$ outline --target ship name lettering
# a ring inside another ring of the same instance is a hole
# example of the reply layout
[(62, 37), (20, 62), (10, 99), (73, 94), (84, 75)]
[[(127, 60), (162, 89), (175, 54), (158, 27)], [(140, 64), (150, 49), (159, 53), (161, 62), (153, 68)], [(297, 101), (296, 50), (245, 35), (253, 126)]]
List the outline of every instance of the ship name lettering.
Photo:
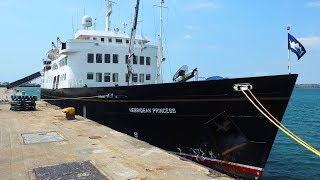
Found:
[(132, 113), (148, 113), (163, 114), (167, 114), (165, 113), (169, 114), (172, 113), (170, 114), (174, 114), (176, 113), (176, 109), (174, 108), (129, 108), (129, 112)]
[(175, 108), (152, 108), (152, 112), (155, 113), (176, 113), (176, 112)]

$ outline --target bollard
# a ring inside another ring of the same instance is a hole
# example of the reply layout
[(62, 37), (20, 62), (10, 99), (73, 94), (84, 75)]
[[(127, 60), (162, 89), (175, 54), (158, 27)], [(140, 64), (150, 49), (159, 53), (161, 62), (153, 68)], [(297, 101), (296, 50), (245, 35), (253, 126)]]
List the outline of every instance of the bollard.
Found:
[(73, 107), (67, 107), (69, 108), (65, 108), (61, 111), (66, 114), (66, 118), (69, 120), (74, 120), (75, 118), (75, 108)]

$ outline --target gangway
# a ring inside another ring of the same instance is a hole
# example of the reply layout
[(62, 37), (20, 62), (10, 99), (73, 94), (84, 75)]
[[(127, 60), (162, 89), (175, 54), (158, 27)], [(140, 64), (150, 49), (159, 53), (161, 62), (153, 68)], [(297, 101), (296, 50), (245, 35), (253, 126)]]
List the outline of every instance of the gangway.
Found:
[(7, 85), (6, 88), (9, 89), (20, 85), (24, 83), (29, 82), (41, 76), (40, 70), (39, 72), (37, 72), (23, 78), (13, 82)]

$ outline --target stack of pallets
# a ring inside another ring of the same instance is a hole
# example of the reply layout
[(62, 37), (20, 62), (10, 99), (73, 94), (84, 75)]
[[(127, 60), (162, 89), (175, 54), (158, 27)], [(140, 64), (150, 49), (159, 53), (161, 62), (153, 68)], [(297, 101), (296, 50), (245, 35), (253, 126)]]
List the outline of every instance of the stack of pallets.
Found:
[(15, 95), (11, 96), (12, 100), (10, 104), (11, 104), (11, 106), (10, 110), (15, 111), (32, 111), (36, 110), (36, 104), (37, 96), (28, 96), (18, 95)]

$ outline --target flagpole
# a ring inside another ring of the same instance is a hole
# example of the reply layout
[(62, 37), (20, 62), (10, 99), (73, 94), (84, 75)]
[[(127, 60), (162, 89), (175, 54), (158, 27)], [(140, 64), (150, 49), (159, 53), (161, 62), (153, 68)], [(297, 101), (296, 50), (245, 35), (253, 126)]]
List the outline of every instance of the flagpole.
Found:
[[(290, 75), (291, 73), (291, 67), (290, 54), (290, 50), (288, 46), (288, 70)], [(288, 36), (290, 32), (290, 26), (287, 26)], [(289, 41), (288, 39), (287, 41)]]

